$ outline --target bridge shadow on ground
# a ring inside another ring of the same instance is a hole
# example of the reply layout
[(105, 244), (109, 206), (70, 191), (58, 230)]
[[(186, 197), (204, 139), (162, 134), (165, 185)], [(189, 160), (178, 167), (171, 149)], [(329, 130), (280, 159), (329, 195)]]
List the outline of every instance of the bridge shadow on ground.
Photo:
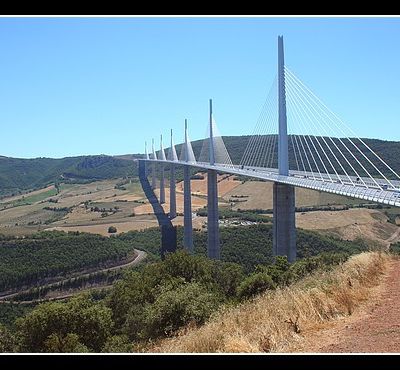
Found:
[(161, 257), (164, 258), (166, 252), (175, 252), (177, 244), (176, 231), (176, 227), (172, 223), (170, 219), (159, 202), (153, 190), (146, 174), (145, 162), (139, 161), (139, 178), (141, 185), (146, 197), (153, 208), (153, 212), (157, 219), (158, 223), (161, 228)]

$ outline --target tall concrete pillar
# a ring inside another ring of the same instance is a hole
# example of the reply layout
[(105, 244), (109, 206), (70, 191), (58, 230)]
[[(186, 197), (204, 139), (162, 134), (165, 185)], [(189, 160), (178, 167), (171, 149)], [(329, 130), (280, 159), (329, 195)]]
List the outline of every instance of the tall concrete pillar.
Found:
[[(144, 161), (143, 168), (143, 173), (146, 178), (148, 175), (148, 162), (146, 161)], [(149, 155), (147, 149), (147, 142), (145, 142), (145, 159), (148, 160), (149, 160)]]
[(169, 215), (170, 219), (172, 219), (176, 217), (176, 182), (175, 169), (175, 165), (171, 163), (170, 168), (170, 210)]
[[(156, 162), (152, 162), (152, 181), (151, 186), (153, 190), (156, 189)], [(152, 159), (157, 159), (156, 153), (155, 152), (154, 143), (154, 139), (152, 139)]]
[[(164, 168), (164, 164), (161, 164), (160, 167), (160, 196), (159, 200), (160, 204), (164, 204), (165, 202), (165, 185)], [(165, 161), (166, 159), (163, 147), (162, 135), (161, 134), (160, 143), (160, 148), (159, 159)]]
[(220, 259), (220, 247), (219, 232), (219, 228), (218, 199), (217, 176), (217, 171), (208, 169), (207, 174), (207, 183), (208, 187), (207, 200), (207, 219), (208, 241), (208, 257), (214, 259)]
[[(193, 253), (194, 246), (193, 243), (192, 213), (191, 196), (190, 170), (190, 168), (186, 164), (184, 167), (184, 239), (183, 243), (185, 248), (190, 252), (188, 253)], [(184, 158), (186, 162), (189, 162), (189, 145), (187, 127), (187, 121), (185, 118), (185, 158)]]
[(160, 199), (159, 197), (160, 204), (164, 204), (165, 202), (165, 185), (164, 168), (164, 164), (161, 164), (160, 167)]
[(296, 240), (295, 217), (295, 189), (293, 186), (284, 184), (274, 183), (273, 188), (273, 255), (287, 256), (289, 262), (294, 262), (296, 259)]
[(184, 242), (184, 246), (191, 254), (194, 248), (193, 245), (193, 240), (192, 217), (191, 193), (190, 174), (190, 166), (184, 166)]
[[(296, 261), (296, 240), (295, 217), (295, 191), (293, 186), (279, 183), (274, 183), (273, 190), (273, 251), (274, 255), (286, 255), (290, 263)], [(285, 77), (284, 68), (284, 55), (283, 36), (278, 36), (278, 96), (279, 118), (278, 158), (278, 165), (279, 175), (285, 176), (289, 176), (288, 147), (287, 122), (286, 109)]]
[[(220, 251), (219, 228), (218, 199), (217, 176), (217, 171), (210, 169), (207, 172), (207, 217), (208, 245), (207, 252), (208, 250), (208, 257), (214, 259), (220, 259)], [(210, 109), (209, 122), (210, 126), (209, 147), (209, 155), (210, 165), (215, 165), (214, 138), (212, 119), (212, 101), (210, 98)]]
[(156, 189), (156, 162), (153, 162), (152, 165), (152, 179), (151, 186), (153, 190)]
[[(174, 164), (170, 164), (170, 210), (169, 215), (170, 219), (172, 219), (176, 217), (176, 183), (175, 170), (175, 166)], [(168, 154), (168, 160), (171, 161), (178, 161), (178, 159), (175, 148), (173, 140), (173, 133), (171, 128), (170, 137), (170, 148)]]

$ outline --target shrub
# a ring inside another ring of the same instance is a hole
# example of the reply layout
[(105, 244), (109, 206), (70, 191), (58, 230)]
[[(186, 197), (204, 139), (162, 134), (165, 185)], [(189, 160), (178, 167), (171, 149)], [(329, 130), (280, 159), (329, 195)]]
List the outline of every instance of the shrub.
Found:
[(5, 353), (17, 352), (17, 350), (16, 341), (14, 336), (6, 327), (1, 324), (0, 325), (0, 352), (2, 353), (7, 352)]
[(116, 233), (117, 232), (117, 228), (114, 226), (110, 226), (108, 229), (108, 233)]
[(178, 288), (173, 289), (169, 286), (165, 286), (157, 297), (153, 304), (147, 306), (145, 310), (146, 325), (144, 331), (144, 337), (153, 338), (165, 335), (170, 335), (181, 327), (189, 323), (202, 324), (219, 305), (219, 297), (215, 294), (209, 291), (203, 286), (198, 283), (181, 284)]
[(128, 336), (124, 335), (115, 335), (111, 337), (110, 337), (105, 344), (102, 350), (103, 353), (111, 353), (132, 352), (133, 347), (129, 340)]
[(85, 353), (90, 351), (86, 346), (79, 342), (79, 336), (75, 334), (70, 333), (63, 337), (64, 336), (58, 335), (60, 334), (52, 333), (44, 343), (45, 352), (58, 353)]
[(398, 242), (399, 243), (394, 243), (390, 245), (389, 250), (391, 253), (396, 254), (400, 254), (400, 243)]
[(255, 272), (260, 272), (264, 273), (269, 276), (270, 276), (273, 282), (278, 285), (283, 285), (287, 284), (290, 278), (289, 275), (290, 264), (289, 263), (286, 256), (276, 256), (273, 264), (267, 265), (258, 265)]
[(235, 297), (236, 295), (239, 284), (244, 280), (244, 274), (242, 266), (232, 262), (228, 262), (214, 261), (214, 267), (212, 273), (212, 277), (214, 282), (223, 293), (228, 297)]
[(271, 277), (265, 273), (261, 272), (257, 272), (249, 276), (239, 285), (238, 292), (238, 296), (242, 299), (247, 299), (259, 294), (267, 290), (271, 290), (277, 288)]
[(56, 302), (45, 303), (40, 305), (24, 317), (17, 320), (17, 333), (21, 339), (22, 350), (30, 352), (44, 352), (57, 349), (60, 351), (73, 349), (79, 351), (91, 350), (96, 352), (100, 351), (110, 334), (113, 326), (111, 315), (111, 310), (100, 303), (94, 302), (91, 298), (86, 295), (81, 295), (73, 298), (66, 303)]
[(169, 275), (173, 277), (179, 277), (183, 278), (186, 282), (190, 282), (194, 280), (202, 279), (211, 280), (211, 269), (212, 265), (210, 262), (210, 260), (202, 256), (192, 256), (185, 250), (179, 250), (175, 252), (168, 254), (165, 259), (164, 264), (165, 272)]

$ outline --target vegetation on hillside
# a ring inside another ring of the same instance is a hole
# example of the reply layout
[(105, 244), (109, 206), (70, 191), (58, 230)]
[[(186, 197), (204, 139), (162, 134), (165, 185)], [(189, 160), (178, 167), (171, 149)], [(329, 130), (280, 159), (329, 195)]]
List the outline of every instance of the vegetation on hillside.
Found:
[[(43, 158), (27, 159), (0, 157), (0, 196), (13, 193), (17, 193), (24, 190), (40, 188), (60, 180), (87, 181), (128, 176), (137, 176), (137, 162), (132, 161), (133, 155), (114, 157), (102, 155), (90, 156), (68, 157), (60, 159)], [(400, 174), (400, 164), (398, 160), (400, 153), (400, 142), (386, 141), (375, 139), (363, 139), (366, 144), (377, 154), (387, 162), (396, 172)], [(250, 136), (225, 136), (223, 139), (233, 162), (239, 164), (247, 146)], [(192, 142), (193, 149), (197, 159), (198, 158), (203, 144), (203, 139)], [(295, 168), (295, 160), (294, 155), (289, 147), (289, 159), (291, 168)], [(182, 170), (179, 166), (177, 170), (177, 180), (182, 179)], [(381, 167), (384, 174), (389, 177), (393, 175), (388, 169)], [(370, 173), (377, 176), (376, 170), (368, 167)], [(176, 145), (177, 153), (180, 153), (182, 144)], [(350, 150), (357, 154), (358, 150), (352, 146)], [(359, 149), (368, 154), (364, 146)], [(348, 164), (344, 162), (344, 166), (347, 171)], [(333, 152), (339, 157), (338, 153), (332, 148)], [(193, 167), (192, 175), (197, 171)], [(168, 177), (168, 166), (166, 166), (167, 172)], [(140, 157), (139, 154), (133, 157)]]
[(61, 181), (88, 181), (128, 176), (137, 176), (137, 167), (136, 162), (103, 155), (91, 156), (68, 157), (60, 159), (43, 158), (27, 159), (23, 159), (4, 157), (0, 157), (0, 196), (4, 195), (17, 194), (24, 190), (41, 188), (53, 183)]
[(142, 269), (127, 272), (122, 280), (117, 282), (109, 294), (103, 299), (99, 300), (89, 294), (83, 294), (71, 299), (65, 303), (53, 302), (41, 304), (16, 321), (14, 327), (0, 327), (0, 348), (5, 348), (9, 351), (44, 352), (98, 352), (102, 351), (123, 352), (138, 350), (147, 345), (148, 341), (173, 336), (181, 328), (189, 324), (193, 327), (202, 326), (219, 308), (236, 306), (261, 293), (283, 288), (317, 270), (329, 271), (335, 265), (345, 260), (346, 256), (342, 254), (325, 254), (300, 260), (290, 265), (284, 256), (277, 258), (274, 264), (259, 265), (254, 273), (246, 275), (240, 265), (234, 263), (211, 260), (201, 256), (189, 256), (186, 251), (179, 251), (168, 255), (165, 260), (145, 265)]
[[(258, 264), (267, 264), (272, 263), (273, 259), (272, 252), (272, 226), (269, 224), (259, 224), (243, 227), (239, 227), (220, 228), (221, 252), (222, 261), (240, 263), (246, 272), (250, 272), (254, 270)], [(344, 253), (351, 254), (358, 253), (367, 249), (367, 245), (360, 241), (357, 243), (345, 241), (335, 238), (321, 235), (315, 232), (297, 229), (297, 254), (299, 258), (311, 257), (323, 252)], [(207, 242), (207, 233), (197, 232), (194, 235), (195, 252), (201, 254), (205, 254)], [(183, 229), (178, 227), (178, 240), (183, 240)], [(181, 234), (182, 238), (179, 238)]]
[(386, 270), (389, 258), (386, 254), (375, 252), (355, 255), (339, 267), (331, 269), (321, 269), (299, 281), (293, 284), (273, 290), (269, 290), (253, 299), (244, 302), (234, 307), (227, 306), (211, 318), (205, 325), (198, 327), (192, 327), (176, 336), (154, 344), (150, 343), (146, 350), (150, 352), (255, 352), (289, 352), (302, 342), (301, 332), (320, 328), (322, 323), (352, 314), (356, 308), (369, 298), (373, 287), (380, 283), (380, 278)]
[(41, 232), (27, 238), (0, 237), (0, 291), (17, 288), (25, 285), (38, 284), (41, 280), (51, 278), (58, 275), (65, 276), (74, 271), (92, 267), (100, 267), (114, 264), (128, 256), (135, 249), (132, 244), (113, 237), (110, 238), (92, 234), (73, 232), (67, 233), (55, 231), (51, 232)]

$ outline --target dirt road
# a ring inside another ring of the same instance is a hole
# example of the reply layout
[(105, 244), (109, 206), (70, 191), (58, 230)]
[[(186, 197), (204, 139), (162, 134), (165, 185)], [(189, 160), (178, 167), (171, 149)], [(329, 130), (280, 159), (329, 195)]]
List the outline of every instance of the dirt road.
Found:
[[(143, 261), (147, 257), (147, 253), (141, 250), (135, 249), (136, 257), (129, 261), (112, 267), (104, 268), (97, 270), (93, 271), (90, 273), (84, 273), (79, 275), (73, 277), (83, 277), (107, 271), (119, 270), (120, 269), (125, 268), (136, 265)], [(29, 303), (50, 300), (67, 298), (76, 294), (76, 292), (71, 294), (65, 294), (55, 297), (50, 298), (52, 299), (43, 299), (27, 301), (19, 301), (19, 303)], [(8, 303), (10, 299), (24, 292), (23, 290), (18, 292), (5, 295), (0, 297), (0, 303)], [(63, 281), (68, 281), (70, 278), (58, 281), (50, 284), (44, 285), (42, 287), (53, 285), (60, 283)], [(24, 291), (28, 292), (29, 290)]]
[(302, 352), (337, 353), (367, 353), (376, 352), (380, 353), (393, 352), (400, 352), (400, 260), (396, 260), (391, 263), (388, 273), (376, 294), (363, 310), (348, 317), (341, 319), (328, 329), (321, 330), (305, 340), (308, 344), (301, 349)]

